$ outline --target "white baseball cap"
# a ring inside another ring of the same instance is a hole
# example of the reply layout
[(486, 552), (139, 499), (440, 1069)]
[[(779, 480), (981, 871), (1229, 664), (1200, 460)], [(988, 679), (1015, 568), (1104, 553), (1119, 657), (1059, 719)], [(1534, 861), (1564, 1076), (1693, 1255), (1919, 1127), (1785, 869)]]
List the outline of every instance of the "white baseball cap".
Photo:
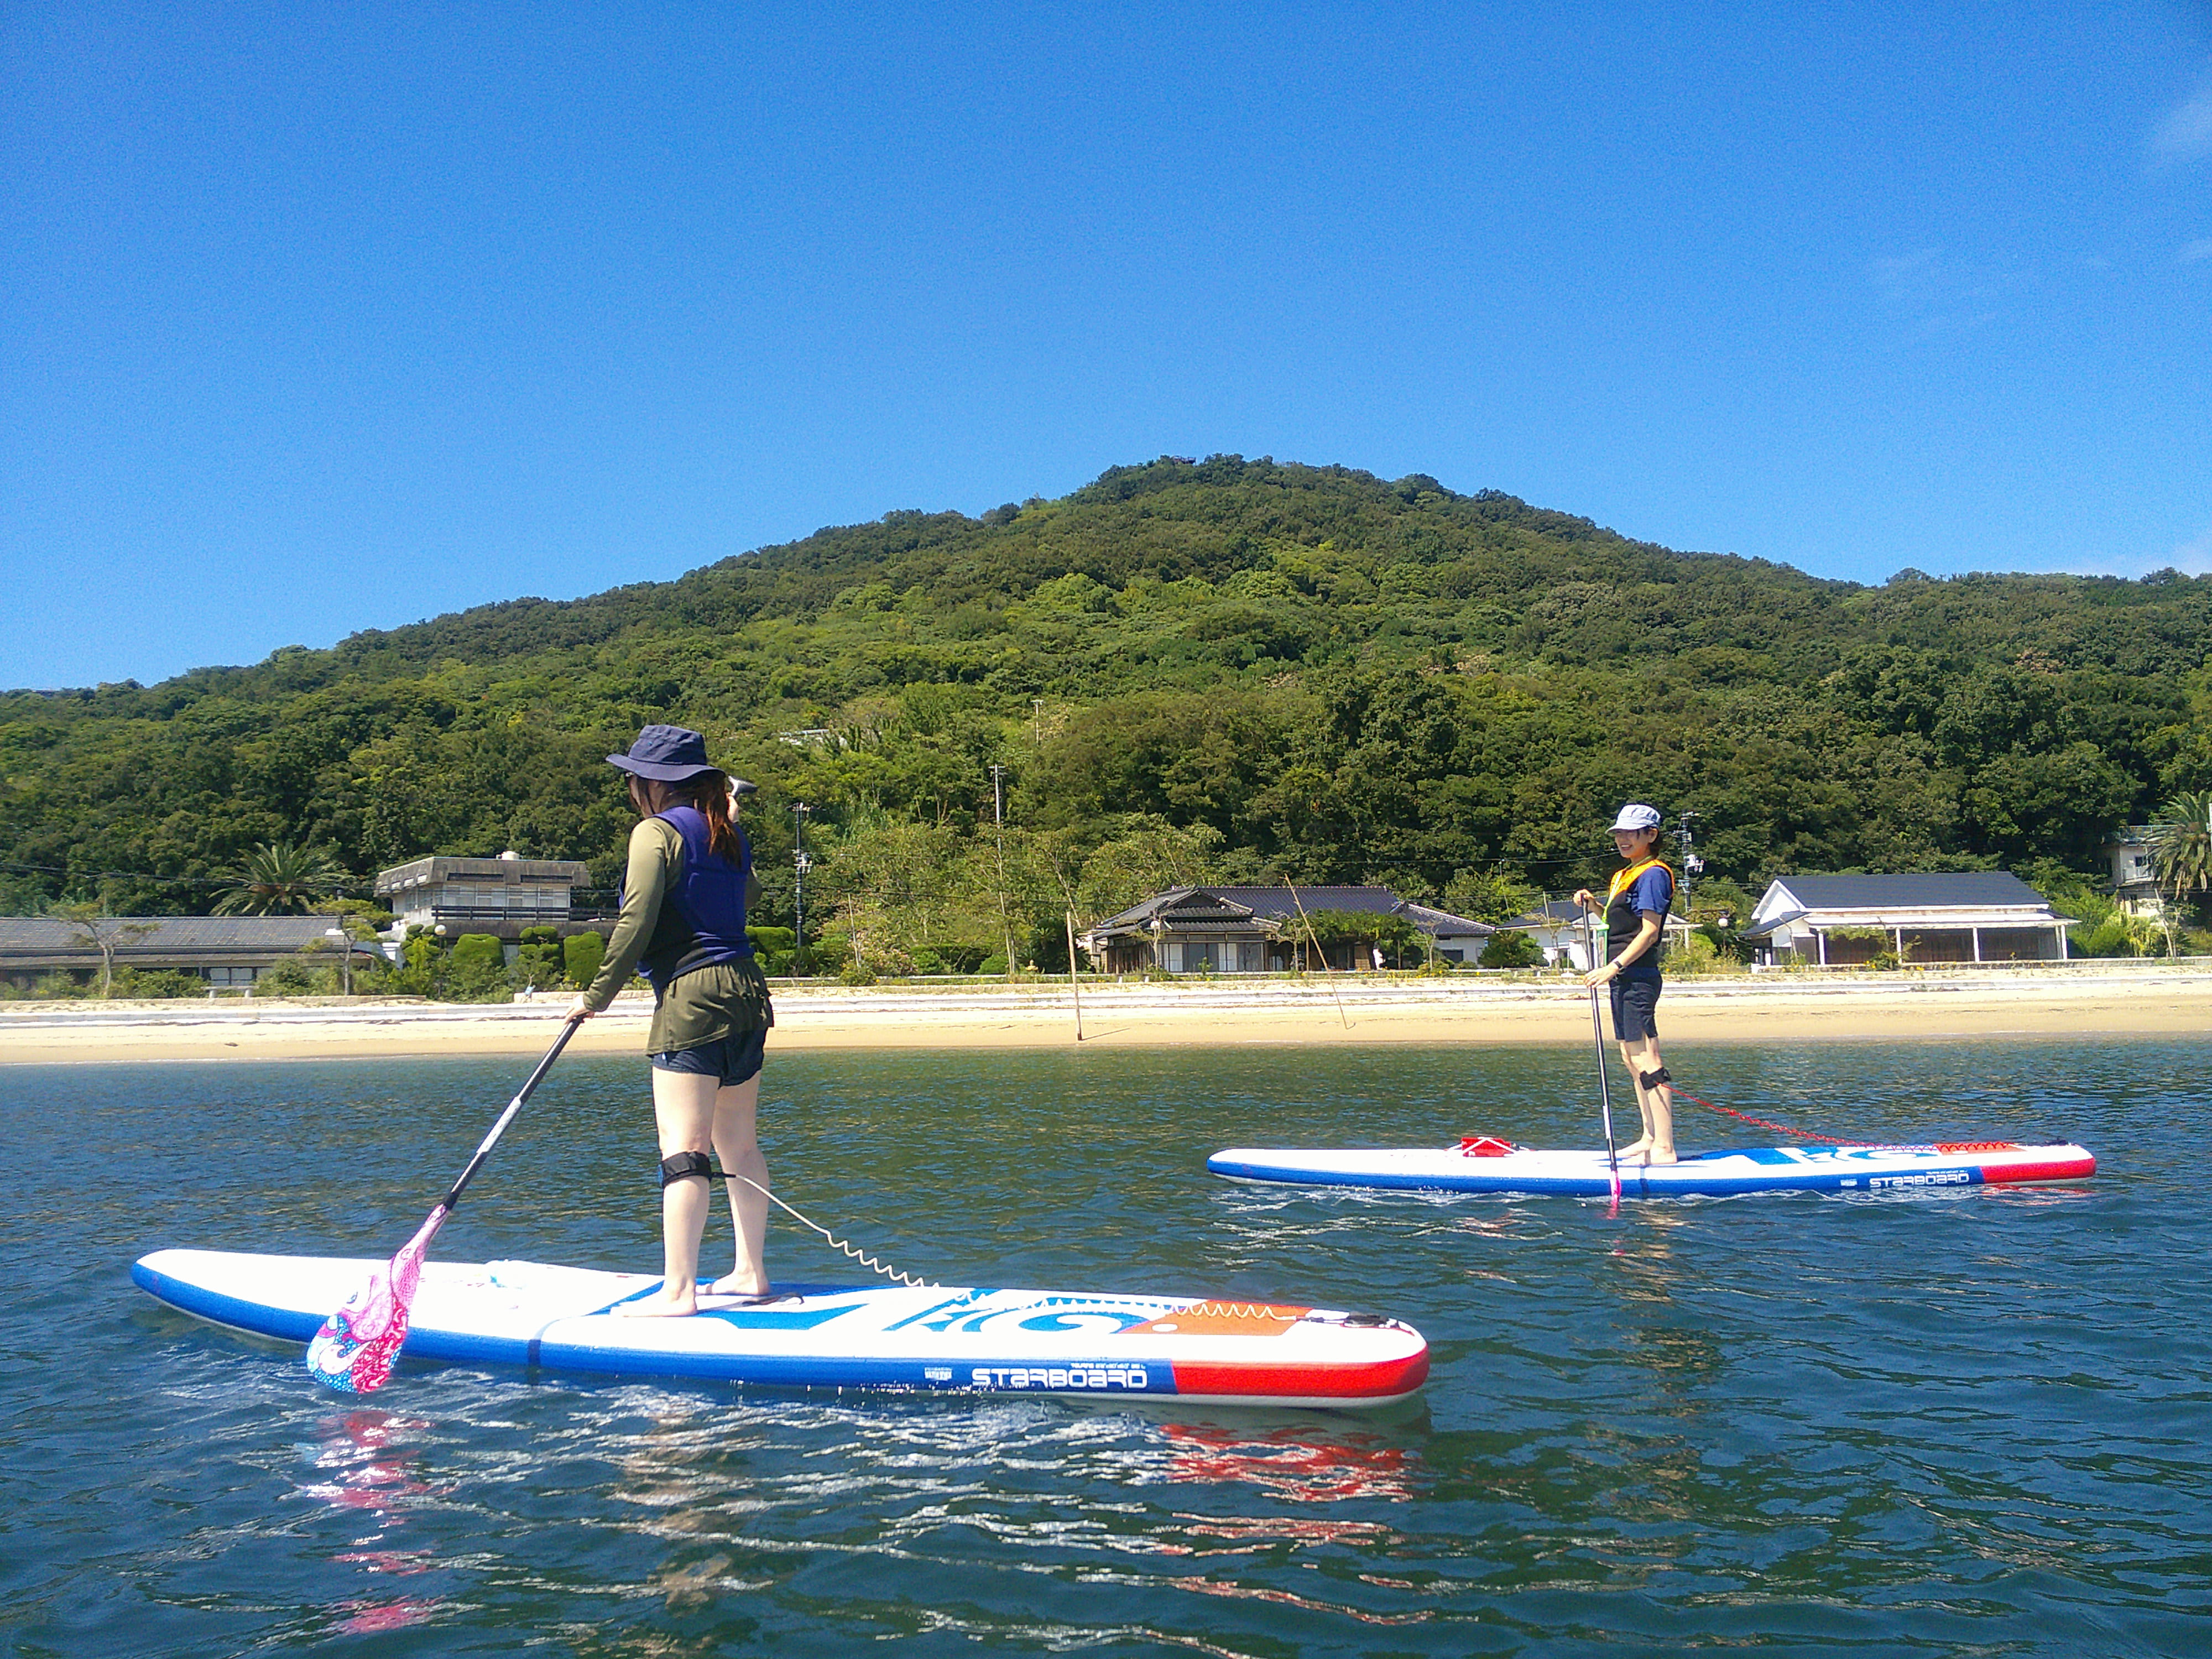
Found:
[(1655, 807), (1642, 804), (1629, 804), (1621, 809), (1612, 828), (1613, 831), (1638, 830), (1658, 828), (1662, 821), (1662, 815)]

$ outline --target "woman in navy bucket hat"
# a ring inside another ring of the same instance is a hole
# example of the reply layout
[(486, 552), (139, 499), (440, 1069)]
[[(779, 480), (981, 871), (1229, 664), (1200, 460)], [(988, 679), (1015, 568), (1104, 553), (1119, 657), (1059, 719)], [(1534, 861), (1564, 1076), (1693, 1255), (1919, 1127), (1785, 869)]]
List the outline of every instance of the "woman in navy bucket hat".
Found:
[(630, 836), (621, 911), (599, 972), (568, 1013), (573, 1023), (604, 1011), (635, 971), (642, 969), (656, 994), (648, 1039), (663, 1191), (664, 1280), (656, 1295), (615, 1309), (628, 1315), (688, 1316), (699, 1310), (698, 1261), (714, 1176), (710, 1151), (720, 1152), (737, 1232), (734, 1270), (707, 1288), (709, 1295), (757, 1299), (769, 1294), (763, 1259), (769, 1175), (757, 1140), (756, 1114), (765, 1032), (774, 1023), (769, 993), (744, 927), (751, 865), (749, 846), (730, 809), (734, 794), (750, 791), (709, 762), (702, 734), (677, 726), (646, 726), (627, 752), (606, 759), (629, 775), (629, 796), (641, 819)]

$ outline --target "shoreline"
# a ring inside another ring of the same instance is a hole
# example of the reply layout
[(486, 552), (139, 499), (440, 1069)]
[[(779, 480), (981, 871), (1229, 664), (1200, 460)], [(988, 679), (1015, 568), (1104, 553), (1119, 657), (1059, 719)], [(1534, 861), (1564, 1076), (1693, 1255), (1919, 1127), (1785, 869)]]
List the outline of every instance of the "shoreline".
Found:
[[(1493, 981), (1366, 976), (1351, 980), (1097, 984), (1083, 988), (1079, 1046), (1074, 1003), (1066, 982), (874, 988), (786, 984), (777, 990), (774, 1048), (823, 1050), (1150, 1048), (1199, 1045), (1555, 1044), (1590, 1041), (1589, 996), (1567, 978)], [(1708, 976), (1668, 981), (1660, 1020), (1663, 1042), (1948, 1040), (2062, 1036), (2169, 1037), (2212, 1031), (2212, 963), (1964, 969), (1938, 973)], [(550, 1044), (568, 996), (500, 1005), (306, 1000), (0, 1004), (0, 1065), (529, 1054)], [(636, 992), (587, 1024), (571, 1045), (579, 1053), (641, 1054), (651, 999)]]

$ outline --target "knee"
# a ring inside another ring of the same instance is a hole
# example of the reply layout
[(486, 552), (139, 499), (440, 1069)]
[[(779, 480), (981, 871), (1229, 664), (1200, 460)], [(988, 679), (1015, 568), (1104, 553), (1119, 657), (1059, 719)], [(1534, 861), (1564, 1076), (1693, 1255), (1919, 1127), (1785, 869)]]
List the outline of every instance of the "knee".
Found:
[(701, 1152), (683, 1152), (663, 1158), (660, 1164), (661, 1186), (665, 1188), (683, 1181), (693, 1178), (709, 1179), (714, 1172), (711, 1158)]

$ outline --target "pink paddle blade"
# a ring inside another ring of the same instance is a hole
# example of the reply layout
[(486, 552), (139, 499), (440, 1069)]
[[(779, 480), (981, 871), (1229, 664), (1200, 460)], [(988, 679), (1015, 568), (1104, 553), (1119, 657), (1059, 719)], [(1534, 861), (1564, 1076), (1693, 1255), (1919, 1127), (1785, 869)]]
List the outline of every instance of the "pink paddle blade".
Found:
[(311, 1373), (325, 1385), (342, 1391), (367, 1395), (381, 1387), (387, 1380), (409, 1328), (409, 1308), (418, 1286), (424, 1257), (448, 1212), (442, 1203), (433, 1210), (417, 1233), (324, 1323), (309, 1345), (305, 1360)]

